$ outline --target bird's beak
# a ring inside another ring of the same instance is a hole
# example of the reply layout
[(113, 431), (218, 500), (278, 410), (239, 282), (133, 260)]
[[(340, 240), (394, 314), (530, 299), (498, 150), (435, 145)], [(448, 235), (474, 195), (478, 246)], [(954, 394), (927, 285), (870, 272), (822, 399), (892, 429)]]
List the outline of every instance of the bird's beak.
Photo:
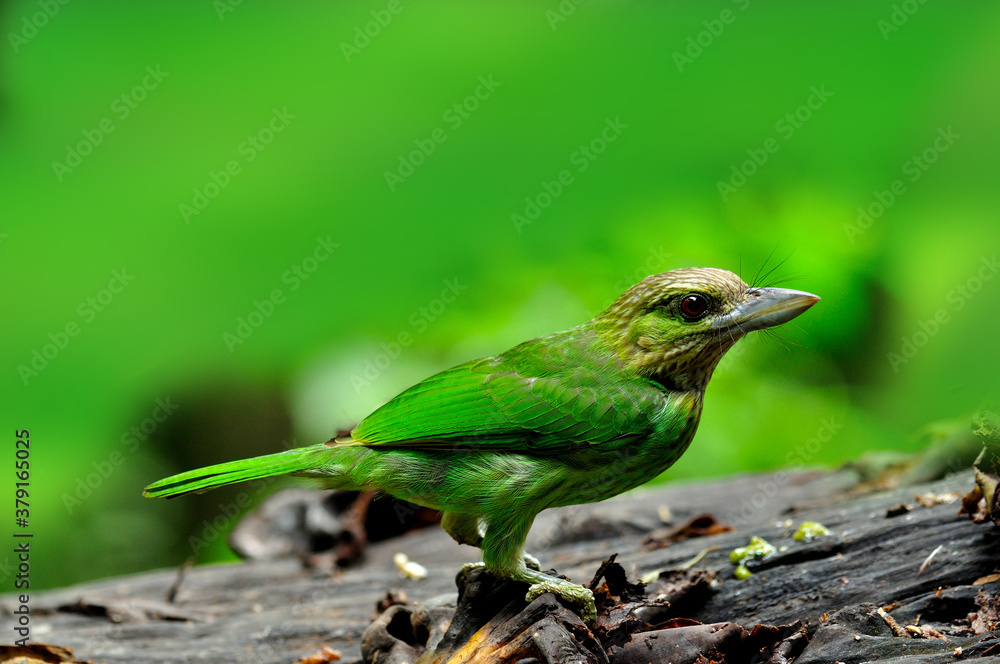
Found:
[(719, 317), (713, 323), (712, 328), (728, 328), (733, 327), (745, 333), (751, 331), (776, 326), (791, 320), (815, 304), (820, 298), (813, 294), (801, 291), (779, 288), (750, 288), (747, 292), (746, 299), (727, 314)]

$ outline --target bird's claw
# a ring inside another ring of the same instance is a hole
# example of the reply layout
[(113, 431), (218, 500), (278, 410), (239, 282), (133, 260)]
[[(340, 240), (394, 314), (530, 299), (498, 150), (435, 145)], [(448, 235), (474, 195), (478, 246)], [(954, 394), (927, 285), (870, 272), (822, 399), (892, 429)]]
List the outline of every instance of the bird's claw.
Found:
[(485, 568), (485, 564), (482, 562), (474, 562), (472, 563), (467, 563), (462, 566), (460, 570), (460, 574), (465, 575), (473, 570), (478, 569)]
[[(534, 572), (525, 572), (508, 578), (531, 583), (524, 599), (529, 603), (546, 593), (552, 593), (567, 603), (577, 607), (581, 618), (586, 624), (596, 620), (597, 615), (593, 592), (587, 588), (564, 580), (539, 573), (540, 567), (539, 560), (528, 554), (524, 554), (523, 558), (525, 565)], [(481, 562), (463, 564), (460, 574), (465, 575), (474, 570), (486, 568), (485, 563)], [(540, 578), (545, 580), (533, 582)]]
[[(541, 565), (538, 559), (529, 554), (524, 554), (523, 559), (527, 568), (537, 571), (541, 571)], [(481, 562), (475, 562), (473, 563), (467, 563), (462, 566), (461, 571), (464, 574), (476, 569), (485, 568), (485, 563)]]
[(535, 583), (530, 586), (525, 598), (527, 602), (531, 602), (543, 594), (550, 592), (556, 595), (565, 601), (579, 608), (579, 615), (586, 624), (595, 621), (597, 616), (593, 592), (587, 588), (567, 581), (554, 580)]

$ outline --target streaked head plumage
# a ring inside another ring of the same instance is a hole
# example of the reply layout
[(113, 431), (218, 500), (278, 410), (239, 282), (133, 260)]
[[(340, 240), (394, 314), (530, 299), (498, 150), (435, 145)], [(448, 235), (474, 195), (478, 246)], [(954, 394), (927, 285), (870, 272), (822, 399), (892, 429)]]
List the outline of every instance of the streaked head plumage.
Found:
[(592, 321), (617, 350), (620, 357), (638, 371), (670, 389), (703, 391), (715, 367), (726, 351), (748, 332), (786, 322), (814, 304), (819, 298), (811, 294), (786, 289), (750, 287), (737, 275), (729, 271), (715, 268), (690, 268), (668, 271), (647, 277), (626, 291), (611, 306)]

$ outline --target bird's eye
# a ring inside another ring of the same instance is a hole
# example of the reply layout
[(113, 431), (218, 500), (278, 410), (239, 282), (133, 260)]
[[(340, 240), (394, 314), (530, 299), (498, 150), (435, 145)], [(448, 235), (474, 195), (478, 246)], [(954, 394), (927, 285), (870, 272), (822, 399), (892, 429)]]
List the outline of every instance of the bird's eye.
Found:
[(708, 310), (709, 306), (707, 298), (699, 294), (689, 294), (682, 299), (680, 305), (680, 312), (685, 321), (692, 322), (699, 320), (705, 316)]

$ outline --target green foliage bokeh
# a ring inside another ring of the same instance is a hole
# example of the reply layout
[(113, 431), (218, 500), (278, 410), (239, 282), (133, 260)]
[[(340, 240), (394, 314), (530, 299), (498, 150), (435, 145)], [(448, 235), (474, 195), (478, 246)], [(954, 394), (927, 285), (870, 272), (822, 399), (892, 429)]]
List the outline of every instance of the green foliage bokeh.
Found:
[[(787, 258), (771, 278), (823, 296), (822, 303), (773, 338), (748, 339), (723, 361), (709, 389), (701, 429), (690, 450), (664, 478), (695, 478), (802, 463), (834, 465), (871, 449), (917, 449), (921, 427), (937, 420), (963, 419), (989, 397), (999, 368), (995, 349), (1000, 279), (992, 279), (1000, 232), (997, 182), (1000, 7), (990, 3), (815, 3), (495, 2), (67, 3), (41, 22), (44, 2), (6, 2), (0, 10), (0, 251), (4, 427), (12, 467), (15, 429), (31, 429), (35, 588), (179, 563), (190, 553), (190, 525), (218, 517), (219, 507), (181, 521), (185, 503), (142, 500), (143, 485), (184, 467), (167, 446), (128, 434), (155, 412), (157, 399), (172, 399), (179, 418), (203, 392), (275, 391), (286, 405), (296, 445), (319, 442), (416, 380), (451, 364), (582, 322), (647, 273), (694, 265), (740, 269), (745, 279)], [(247, 440), (247, 448), (205, 448), (204, 463), (281, 448), (282, 440)], [(36, 375), (23, 370), (70, 323), (80, 329)], [(228, 338), (277, 288), (282, 295), (242, 344)], [(800, 452), (832, 420), (837, 433), (816, 451)], [(220, 536), (201, 555), (202, 560), (231, 558)], [(134, 278), (110, 298), (102, 294), (117, 271)], [(339, 246), (312, 268), (319, 239)]]

